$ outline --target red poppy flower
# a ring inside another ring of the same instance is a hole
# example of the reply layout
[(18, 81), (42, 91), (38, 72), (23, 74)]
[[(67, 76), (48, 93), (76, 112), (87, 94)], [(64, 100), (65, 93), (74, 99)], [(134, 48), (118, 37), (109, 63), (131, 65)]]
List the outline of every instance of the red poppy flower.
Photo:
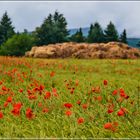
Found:
[(3, 113), (1, 111), (0, 113), (0, 119), (4, 118), (3, 117)]
[(113, 112), (115, 110), (111, 109), (108, 109), (108, 112), (109, 114)]
[(72, 94), (74, 93), (74, 89), (71, 88), (70, 91), (71, 95)]
[(57, 91), (56, 87), (55, 89), (54, 87), (52, 90), (53, 95), (56, 97), (58, 96)]
[(64, 105), (65, 107), (70, 109), (71, 108), (74, 106), (70, 103), (65, 103)]
[(47, 108), (43, 108), (42, 112), (47, 113), (49, 112), (49, 109)]
[(121, 102), (125, 99), (121, 97), (116, 101)]
[(2, 85), (2, 83), (4, 82), (0, 81), (0, 85)]
[(112, 129), (112, 123), (108, 122), (109, 123), (104, 124), (104, 128), (107, 129)]
[(54, 88), (52, 90), (53, 93), (57, 92), (57, 90), (58, 89)]
[(126, 112), (127, 112), (125, 108), (121, 108), (117, 113), (118, 116), (124, 116)]
[(91, 92), (95, 92), (95, 88), (93, 86), (91, 90), (93, 91)]
[(120, 96), (123, 97), (127, 96), (126, 95), (124, 92), (120, 92)]
[(108, 82), (107, 80), (104, 80), (103, 83), (105, 86), (109, 83)]
[(118, 122), (113, 122), (114, 127), (115, 126), (118, 126)]
[(115, 89), (112, 93), (112, 95), (117, 95), (118, 91), (116, 90)]
[(38, 104), (38, 107), (42, 107), (42, 103), (40, 101)]
[(44, 93), (47, 94), (43, 97), (46, 99), (49, 99), (51, 97), (51, 93), (49, 92)]
[(4, 91), (8, 91), (7, 90), (6, 86), (2, 86), (2, 90)]
[(126, 99), (130, 98), (128, 97), (130, 96), (126, 95), (125, 91), (122, 89), (120, 89), (120, 96)]
[(39, 87), (39, 91), (40, 91), (44, 90), (45, 86), (44, 85), (40, 85)]
[(124, 112), (121, 110), (119, 110), (117, 114), (119, 115), (117, 116), (124, 116)]
[(4, 105), (4, 107), (7, 107), (8, 106), (8, 102), (5, 102)]
[(13, 97), (9, 96), (6, 101), (8, 102), (12, 102), (12, 98)]
[(13, 115), (18, 116), (20, 115), (20, 109), (16, 108), (14, 108), (11, 112)]
[(56, 97), (60, 96), (56, 93), (54, 93), (52, 94)]
[(98, 96), (97, 99), (99, 101), (103, 100), (102, 99), (102, 96)]
[(38, 98), (34, 95), (29, 95), (28, 97), (30, 100), (35, 99), (36, 99)]
[(110, 123), (112, 122), (109, 122), (105, 124), (104, 127), (104, 128), (112, 131), (115, 132), (118, 125), (118, 123), (116, 122)]
[(14, 108), (21, 109), (22, 105), (22, 103), (20, 102), (16, 103), (13, 105)]
[(22, 93), (23, 91), (23, 89), (19, 89), (19, 92)]
[(79, 80), (76, 80), (75, 83), (76, 86), (80, 85), (79, 84)]
[(121, 92), (124, 93), (125, 92), (124, 89), (121, 88), (120, 90), (120, 94)]
[(128, 99), (130, 97), (127, 95), (123, 98)]
[(27, 89), (28, 95), (32, 94), (31, 90), (29, 89)]
[(32, 112), (31, 108), (27, 108), (29, 109), (26, 109), (26, 116), (28, 119), (32, 119), (34, 115), (33, 114), (33, 110)]
[(20, 110), (22, 106), (22, 103), (20, 102), (13, 104), (13, 110), (11, 112), (13, 115), (18, 116), (20, 115)]
[(32, 90), (35, 92), (39, 91), (39, 89), (40, 88), (36, 87)]
[(82, 124), (84, 122), (84, 118), (81, 117), (77, 119), (77, 123), (80, 124)]
[(55, 74), (55, 72), (51, 72), (50, 75), (50, 77), (53, 77)]
[(125, 108), (121, 108), (121, 110), (125, 113), (127, 113), (127, 109)]
[(72, 114), (73, 113), (69, 110), (68, 110), (64, 113), (68, 116), (71, 116)]
[(83, 104), (82, 107), (83, 109), (87, 109), (88, 105), (87, 104)]
[(81, 103), (80, 99), (79, 101), (78, 99), (77, 104), (80, 105)]

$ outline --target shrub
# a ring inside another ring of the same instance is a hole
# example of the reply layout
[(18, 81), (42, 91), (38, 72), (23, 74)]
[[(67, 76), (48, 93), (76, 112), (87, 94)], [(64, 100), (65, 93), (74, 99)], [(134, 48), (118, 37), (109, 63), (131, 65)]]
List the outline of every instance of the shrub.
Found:
[(17, 34), (13, 36), (13, 37), (9, 39), (1, 46), (0, 55), (4, 55), (15, 56), (22, 56), (24, 55), (26, 51), (30, 50), (33, 45), (33, 37), (30, 35), (26, 33), (20, 33), (22, 34)]

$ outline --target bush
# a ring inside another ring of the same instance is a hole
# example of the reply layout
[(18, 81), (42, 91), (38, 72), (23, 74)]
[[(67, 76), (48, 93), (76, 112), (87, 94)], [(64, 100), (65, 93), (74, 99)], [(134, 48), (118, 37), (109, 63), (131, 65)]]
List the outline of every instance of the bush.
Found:
[(6, 41), (1, 47), (0, 51), (0, 55), (4, 55), (15, 56), (22, 56), (26, 53), (25, 52), (30, 50), (33, 45), (33, 37), (30, 35), (26, 33), (20, 33), (22, 34), (17, 34), (15, 35), (11, 38)]

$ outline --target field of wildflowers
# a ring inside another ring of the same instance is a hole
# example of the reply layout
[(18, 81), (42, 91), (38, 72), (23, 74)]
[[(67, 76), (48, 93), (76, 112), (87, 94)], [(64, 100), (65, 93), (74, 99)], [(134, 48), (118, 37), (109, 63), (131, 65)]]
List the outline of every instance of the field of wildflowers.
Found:
[(0, 57), (0, 138), (75, 138), (133, 138), (140, 137), (140, 60), (90, 60), (62, 59), (41, 59), (5, 57)]

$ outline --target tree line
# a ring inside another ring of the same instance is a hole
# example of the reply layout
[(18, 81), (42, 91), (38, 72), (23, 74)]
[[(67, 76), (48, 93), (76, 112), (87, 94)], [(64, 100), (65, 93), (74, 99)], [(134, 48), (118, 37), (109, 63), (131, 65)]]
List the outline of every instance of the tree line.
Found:
[(67, 28), (67, 23), (66, 19), (63, 14), (62, 14), (57, 11), (56, 10), (54, 14), (49, 14), (47, 18), (44, 19), (43, 23), (32, 32), (29, 32), (25, 29), (23, 33), (16, 32), (14, 27), (12, 24), (11, 18), (9, 17), (7, 12), (4, 13), (0, 21), (0, 55), (20, 56), (24, 55), (26, 51), (30, 50), (32, 46), (36, 45), (37, 46), (46, 45), (55, 43), (70, 42), (76, 42), (81, 43), (79, 42), (98, 43), (104, 43), (112, 41), (116, 41), (120, 42), (127, 43), (127, 36), (125, 28), (122, 33), (122, 34), (119, 35), (117, 30), (114, 24), (111, 21), (108, 25), (104, 31), (101, 26), (98, 22), (94, 22), (96, 23), (90, 25), (90, 29), (89, 30), (88, 35), (86, 38), (83, 34), (82, 29), (81, 27), (75, 34), (71, 35), (70, 34), (68, 29)]
[(95, 22), (93, 26), (93, 24), (90, 25), (90, 29), (88, 33), (88, 36), (86, 37), (84, 37), (82, 32), (82, 28), (79, 29), (75, 34), (70, 37), (70, 40), (76, 42), (81, 42), (96, 43), (105, 43), (113, 41), (126, 43), (127, 45), (127, 36), (125, 28), (120, 36), (118, 35), (118, 31), (117, 31), (115, 26), (111, 21), (107, 26), (107, 28), (103, 31), (102, 27), (101, 26), (98, 22)]

